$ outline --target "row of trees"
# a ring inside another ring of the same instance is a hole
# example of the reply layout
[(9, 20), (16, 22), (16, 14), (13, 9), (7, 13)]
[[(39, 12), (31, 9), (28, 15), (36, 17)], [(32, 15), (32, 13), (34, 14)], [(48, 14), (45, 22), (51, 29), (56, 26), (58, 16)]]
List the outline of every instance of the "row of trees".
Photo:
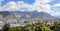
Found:
[(5, 24), (5, 25), (2, 30), (0, 30), (1, 31), (60, 31), (60, 23), (54, 22), (54, 24), (52, 25), (47, 25), (42, 23), (30, 24), (25, 25), (27, 26), (21, 27), (22, 26), (14, 27), (10, 27), (10, 25), (9, 24)]

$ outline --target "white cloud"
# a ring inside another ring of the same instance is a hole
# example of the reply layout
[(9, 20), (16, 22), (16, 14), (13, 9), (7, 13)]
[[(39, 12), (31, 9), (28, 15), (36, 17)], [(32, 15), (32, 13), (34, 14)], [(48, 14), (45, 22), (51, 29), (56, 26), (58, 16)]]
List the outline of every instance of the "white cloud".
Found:
[[(5, 5), (2, 7), (0, 5), (0, 11), (6, 11), (10, 10), (11, 11), (16, 11), (14, 10), (19, 11), (32, 11), (37, 10), (35, 11), (41, 12), (41, 11), (49, 13), (54, 16), (55, 15), (56, 16), (60, 15), (60, 12), (55, 12), (52, 10), (51, 9), (52, 6), (50, 4), (46, 4), (48, 3), (52, 1), (53, 0), (34, 0), (36, 1), (32, 4), (28, 4), (22, 1), (17, 1), (17, 3), (13, 1), (9, 2)], [(59, 7), (60, 5), (60, 3), (53, 5), (53, 8), (57, 9), (54, 7)], [(0, 0), (0, 1), (1, 1), (2, 0)]]
[(53, 0), (34, 0), (36, 1), (32, 4), (28, 4), (22, 1), (17, 1), (17, 3), (12, 1), (13, 2), (8, 2), (5, 6), (4, 5), (0, 11), (8, 10), (12, 10), (15, 11), (13, 10), (20, 11), (18, 10), (22, 11), (26, 11), (24, 10), (30, 11), (34, 11), (35, 10), (39, 12), (41, 12), (41, 11), (49, 13), (52, 12), (51, 7), (52, 6), (46, 3), (48, 3), (52, 1)]
[(55, 0), (34, 0), (37, 2), (44, 3), (48, 3), (53, 1)]
[(55, 7), (60, 6), (60, 3), (56, 4), (52, 6)]
[(16, 2), (9, 2), (5, 5), (4, 5), (0, 11), (3, 10), (1, 11), (8, 10), (13, 10), (11, 9), (16, 10), (17, 5)]

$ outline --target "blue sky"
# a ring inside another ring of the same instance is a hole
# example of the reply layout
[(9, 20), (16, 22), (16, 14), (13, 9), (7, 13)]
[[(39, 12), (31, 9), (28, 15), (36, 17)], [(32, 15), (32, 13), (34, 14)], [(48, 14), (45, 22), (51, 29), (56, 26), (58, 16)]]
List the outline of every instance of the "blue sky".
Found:
[(2, 0), (2, 5), (4, 5), (11, 1), (15, 1), (15, 2), (19, 1), (23, 1), (28, 4), (32, 4), (36, 1), (34, 0), (26, 0), (28, 1), (24, 0), (4, 0), (3, 2)]
[(52, 5), (59, 3), (60, 3), (60, 0), (55, 0), (50, 3)]
[[(51, 15), (59, 15), (60, 16), (60, 0), (54, 0), (52, 1), (52, 0), (46, 0), (46, 1), (45, 0), (41, 0), (42, 4), (39, 2), (40, 0), (3, 0), (3, 1), (2, 0), (0, 5), (2, 8), (7, 7), (8, 5), (11, 4), (11, 3), (8, 2), (12, 2), (12, 3), (15, 2), (15, 4), (13, 4), (14, 7), (13, 8), (15, 7), (15, 5), (17, 6), (17, 3), (18, 1), (23, 1), (24, 3), (21, 4), (25, 5), (25, 4), (29, 6), (24, 8), (30, 8), (28, 10), (31, 10), (32, 11), (34, 9), (40, 12), (39, 10), (41, 10), (48, 13), (50, 13)], [(33, 9), (31, 10), (31, 8), (30, 5), (32, 5)], [(41, 4), (41, 6), (39, 6), (39, 4)], [(37, 9), (35, 9), (35, 6)], [(27, 11), (24, 9), (25, 11)], [(51, 1), (51, 2), (48, 2)], [(22, 7), (23, 8), (24, 6)], [(38, 3), (36, 4), (36, 3)], [(36, 6), (36, 5), (38, 5)], [(44, 5), (46, 5), (44, 6)], [(43, 6), (41, 7), (41, 6)], [(48, 7), (46, 8), (46, 7)], [(40, 9), (40, 8), (42, 8)], [(19, 4), (18, 5), (19, 5)], [(6, 5), (6, 6), (5, 6)], [(33, 6), (34, 6), (34, 7)], [(14, 9), (15, 10), (15, 9)], [(19, 10), (20, 10), (20, 9)]]
[[(24, 1), (26, 3), (31, 4), (35, 2), (35, 0), (4, 0), (3, 2), (2, 0), (2, 5), (4, 5), (9, 2), (12, 1), (16, 1), (14, 2), (20, 1)], [(59, 3), (60, 3), (60, 0), (55, 0), (50, 3), (49, 4), (53, 5)]]

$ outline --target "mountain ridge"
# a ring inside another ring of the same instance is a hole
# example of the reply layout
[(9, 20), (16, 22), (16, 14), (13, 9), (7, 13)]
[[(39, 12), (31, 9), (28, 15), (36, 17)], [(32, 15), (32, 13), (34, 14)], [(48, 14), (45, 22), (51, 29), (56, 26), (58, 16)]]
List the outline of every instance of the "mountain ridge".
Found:
[(22, 24), (24, 25), (26, 22), (31, 24), (32, 23), (38, 23), (39, 21), (43, 23), (46, 21), (48, 21), (49, 25), (51, 21), (52, 24), (54, 21), (60, 21), (49, 14), (45, 12), (36, 12), (38, 11), (26, 12), (16, 11), (10, 12), (6, 11), (8, 12), (4, 11), (6, 12), (1, 12), (0, 15), (4, 16), (3, 17), (3, 19), (2, 17), (0, 21), (4, 21), (8, 23), (13, 24), (17, 23)]
[(40, 16), (38, 17), (44, 16), (49, 17), (50, 15), (51, 18), (54, 17), (49, 14), (45, 12), (38, 12), (36, 11), (28, 12), (16, 11), (8, 12), (10, 11), (2, 11), (1, 13), (0, 11), (0, 15), (2, 15), (4, 17), (14, 13), (15, 14), (21, 15), (22, 17), (27, 15), (31, 16), (31, 18), (37, 17)]

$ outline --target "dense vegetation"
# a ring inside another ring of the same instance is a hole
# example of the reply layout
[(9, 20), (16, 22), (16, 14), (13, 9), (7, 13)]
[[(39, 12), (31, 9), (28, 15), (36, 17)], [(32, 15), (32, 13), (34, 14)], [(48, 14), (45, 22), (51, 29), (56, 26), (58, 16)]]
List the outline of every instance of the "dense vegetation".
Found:
[(45, 24), (41, 23), (31, 24), (27, 24), (26, 26), (22, 26), (14, 27), (15, 26), (12, 27), (11, 28), (9, 24), (5, 24), (2, 30), (0, 30), (1, 31), (60, 31), (60, 23), (54, 22), (54, 24), (50, 25)]

